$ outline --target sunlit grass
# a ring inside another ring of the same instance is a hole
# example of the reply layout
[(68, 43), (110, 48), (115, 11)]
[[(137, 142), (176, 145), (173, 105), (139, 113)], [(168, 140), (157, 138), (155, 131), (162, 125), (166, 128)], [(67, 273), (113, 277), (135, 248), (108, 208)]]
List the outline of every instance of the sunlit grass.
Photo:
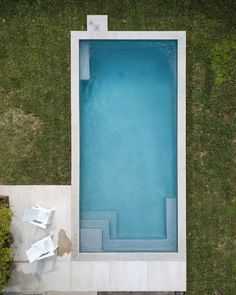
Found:
[(235, 295), (236, 281), (235, 226), (236, 222), (235, 155), (236, 140), (235, 131), (235, 119), (236, 95), (235, 91), (236, 57), (235, 49), (236, 39), (235, 14), (236, 8), (233, 1), (165, 1), (152, 0), (144, 1), (120, 0), (82, 1), (64, 0), (50, 1), (16, 1), (2, 0), (0, 12), (0, 152), (0, 182), (6, 184), (70, 184), (70, 30), (86, 30), (86, 14), (109, 14), (109, 29), (114, 30), (187, 30), (187, 182), (188, 244), (188, 294), (214, 294), (218, 289), (227, 295)]

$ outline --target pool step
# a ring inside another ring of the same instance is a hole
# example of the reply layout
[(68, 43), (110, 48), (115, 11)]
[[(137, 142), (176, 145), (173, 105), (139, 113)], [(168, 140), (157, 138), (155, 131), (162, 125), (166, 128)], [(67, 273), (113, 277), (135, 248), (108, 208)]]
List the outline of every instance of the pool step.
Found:
[(102, 243), (103, 229), (95, 228), (81, 228), (80, 231), (80, 251), (83, 252), (102, 252), (103, 248), (102, 247)]
[(79, 54), (80, 62), (80, 79), (83, 80), (89, 80), (90, 78), (90, 57), (89, 44), (84, 42), (80, 44), (80, 50)]
[(114, 211), (83, 211), (85, 212), (81, 212), (81, 221), (88, 220), (108, 220), (109, 222), (109, 237), (113, 239), (116, 239), (117, 237), (117, 213)]
[(176, 237), (177, 239), (176, 230), (176, 198), (166, 198), (166, 225), (167, 235), (165, 238), (144, 240), (146, 239), (117, 239), (117, 214), (113, 211), (109, 212), (105, 211), (83, 212), (81, 213), (80, 230), (80, 248), (81, 252), (96, 252), (105, 251), (109, 252), (130, 251), (153, 251), (168, 252), (175, 251), (176, 247)]

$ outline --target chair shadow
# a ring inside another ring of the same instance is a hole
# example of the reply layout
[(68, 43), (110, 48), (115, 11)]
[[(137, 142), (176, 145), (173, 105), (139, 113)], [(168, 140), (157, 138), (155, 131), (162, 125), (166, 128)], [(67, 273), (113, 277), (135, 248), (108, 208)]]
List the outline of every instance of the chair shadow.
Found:
[(37, 279), (40, 282), (42, 280), (43, 276), (44, 275), (53, 271), (55, 271), (56, 267), (56, 256), (49, 258), (41, 261), (37, 261), (36, 272), (35, 270)]

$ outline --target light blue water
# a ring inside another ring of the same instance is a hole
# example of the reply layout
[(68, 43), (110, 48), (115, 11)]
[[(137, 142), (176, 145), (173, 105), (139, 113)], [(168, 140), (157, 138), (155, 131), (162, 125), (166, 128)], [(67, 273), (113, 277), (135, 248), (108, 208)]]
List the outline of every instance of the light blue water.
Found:
[[(89, 58), (89, 66), (90, 80), (80, 80), (80, 222), (81, 228), (102, 229), (104, 246), (105, 226), (99, 223), (109, 222), (108, 239), (121, 241), (109, 246), (92, 250), (85, 246), (90, 243), (95, 243), (99, 232), (87, 231), (85, 235), (81, 235), (82, 252), (111, 251), (173, 251), (177, 250), (176, 233), (172, 239), (171, 247), (148, 246), (148, 240), (167, 240), (167, 215), (175, 216), (176, 212), (167, 213), (166, 200), (172, 198), (176, 200), (177, 194), (177, 159), (176, 155), (177, 147), (177, 72), (176, 68), (177, 60), (177, 43), (173, 41), (122, 41), (80, 41), (80, 49), (84, 46), (89, 48), (89, 55), (81, 55), (80, 58)], [(171, 225), (176, 230), (176, 218), (172, 218)], [(122, 240), (130, 246), (122, 246)], [(89, 71), (82, 67), (79, 71)], [(176, 202), (172, 210), (176, 211)], [(142, 247), (143, 239), (146, 244)]]

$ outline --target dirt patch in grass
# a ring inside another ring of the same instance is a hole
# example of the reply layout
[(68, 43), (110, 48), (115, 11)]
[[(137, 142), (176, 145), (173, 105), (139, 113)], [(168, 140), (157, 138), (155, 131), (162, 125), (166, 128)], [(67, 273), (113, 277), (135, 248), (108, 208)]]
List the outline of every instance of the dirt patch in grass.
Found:
[(11, 108), (5, 113), (1, 115), (0, 126), (0, 152), (1, 156), (0, 163), (1, 163), (0, 168), (0, 182), (4, 182), (3, 180), (11, 177), (12, 169), (16, 169), (16, 164), (20, 159), (22, 160), (30, 157), (33, 152), (35, 147), (36, 139), (42, 133), (43, 123), (41, 120), (32, 114), (26, 114), (23, 110), (16, 108)]

